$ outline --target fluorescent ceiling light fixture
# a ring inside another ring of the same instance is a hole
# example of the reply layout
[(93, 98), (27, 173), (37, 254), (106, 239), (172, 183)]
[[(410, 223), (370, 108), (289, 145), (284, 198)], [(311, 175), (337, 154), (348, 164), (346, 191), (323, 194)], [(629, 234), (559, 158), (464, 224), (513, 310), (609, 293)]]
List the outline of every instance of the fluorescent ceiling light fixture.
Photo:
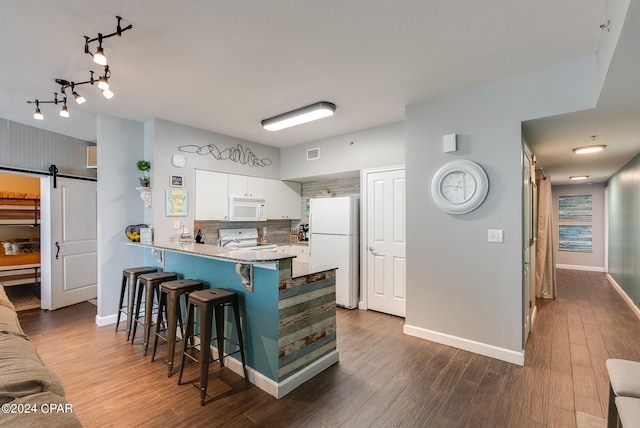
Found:
[(336, 109), (335, 104), (323, 101), (310, 105), (270, 118), (261, 121), (263, 128), (270, 131), (276, 131), (333, 115)]
[(592, 145), (588, 146), (578, 147), (571, 150), (576, 154), (582, 154), (593, 153), (601, 151), (605, 149), (606, 145)]
[(578, 181), (581, 180), (585, 180), (589, 178), (589, 176), (585, 175), (581, 175), (583, 176), (569, 176), (570, 180)]

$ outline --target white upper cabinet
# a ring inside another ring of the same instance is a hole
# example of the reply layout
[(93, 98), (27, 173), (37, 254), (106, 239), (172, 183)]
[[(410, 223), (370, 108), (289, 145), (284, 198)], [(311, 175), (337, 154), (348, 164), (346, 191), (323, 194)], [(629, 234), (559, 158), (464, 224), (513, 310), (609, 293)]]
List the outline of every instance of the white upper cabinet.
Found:
[(202, 170), (195, 170), (195, 220), (228, 220), (229, 216), (229, 206), (228, 202), (229, 194), (229, 174)]
[(267, 219), (301, 219), (301, 184), (299, 183), (268, 179), (265, 179), (265, 201), (267, 212)]
[(228, 196), (231, 197), (242, 198), (265, 199), (265, 179), (257, 177), (245, 176), (229, 174)]

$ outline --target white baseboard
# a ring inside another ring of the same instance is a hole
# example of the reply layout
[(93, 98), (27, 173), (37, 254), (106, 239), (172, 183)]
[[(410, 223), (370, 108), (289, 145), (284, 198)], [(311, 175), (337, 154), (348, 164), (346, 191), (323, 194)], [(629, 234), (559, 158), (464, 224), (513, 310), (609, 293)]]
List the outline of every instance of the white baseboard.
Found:
[(605, 271), (604, 267), (586, 266), (578, 265), (556, 264), (556, 268), (560, 269), (579, 270), (585, 271), (600, 272), (605, 272)]
[[(98, 315), (96, 315), (95, 319), (95, 323), (100, 327), (108, 325), (115, 324), (117, 320), (117, 314), (112, 314), (114, 315), (110, 315), (102, 317)], [(126, 321), (126, 315), (122, 315), (121, 318), (120, 322)]]
[[(308, 366), (288, 377), (281, 382), (277, 382), (258, 372), (252, 368), (247, 366), (248, 377), (250, 382), (269, 394), (278, 399), (283, 397), (302, 384), (332, 365), (338, 362), (339, 358), (339, 354), (336, 349)], [(238, 375), (244, 376), (241, 361), (234, 358), (225, 358), (225, 366)], [(217, 349), (212, 347), (213, 358), (217, 358)]]
[(417, 337), (468, 351), (522, 366), (524, 366), (524, 351), (515, 351), (450, 335), (418, 327), (405, 324), (403, 331), (405, 334)]
[(607, 274), (607, 278), (614, 288), (620, 295), (625, 301), (633, 311), (636, 316), (640, 319), (640, 308), (638, 308), (629, 296), (615, 280), (610, 276), (612, 275)]

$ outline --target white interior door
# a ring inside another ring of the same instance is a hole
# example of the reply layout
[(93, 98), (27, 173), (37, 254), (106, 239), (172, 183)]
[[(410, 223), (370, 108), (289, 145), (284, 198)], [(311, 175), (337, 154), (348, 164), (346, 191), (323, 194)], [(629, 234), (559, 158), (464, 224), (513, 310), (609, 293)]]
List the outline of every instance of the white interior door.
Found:
[(42, 308), (52, 310), (95, 298), (97, 294), (97, 204), (96, 183), (92, 181), (77, 180), (58, 177), (56, 189), (53, 185), (53, 177), (41, 179), (42, 229), (42, 247), (41, 251), (42, 277), (41, 294)]
[(404, 317), (406, 302), (406, 265), (405, 188), (405, 174), (404, 167), (395, 167), (390, 169), (365, 172), (366, 180), (366, 206), (365, 233), (366, 239), (364, 253), (366, 257), (366, 278), (367, 308), (390, 314)]

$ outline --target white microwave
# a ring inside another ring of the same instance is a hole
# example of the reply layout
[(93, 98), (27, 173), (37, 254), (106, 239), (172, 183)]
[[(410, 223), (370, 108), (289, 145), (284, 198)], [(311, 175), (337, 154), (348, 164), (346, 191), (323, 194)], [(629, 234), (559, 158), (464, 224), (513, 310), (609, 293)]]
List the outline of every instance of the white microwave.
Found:
[(266, 221), (266, 209), (265, 200), (261, 199), (235, 198), (229, 198), (229, 219), (232, 221)]

